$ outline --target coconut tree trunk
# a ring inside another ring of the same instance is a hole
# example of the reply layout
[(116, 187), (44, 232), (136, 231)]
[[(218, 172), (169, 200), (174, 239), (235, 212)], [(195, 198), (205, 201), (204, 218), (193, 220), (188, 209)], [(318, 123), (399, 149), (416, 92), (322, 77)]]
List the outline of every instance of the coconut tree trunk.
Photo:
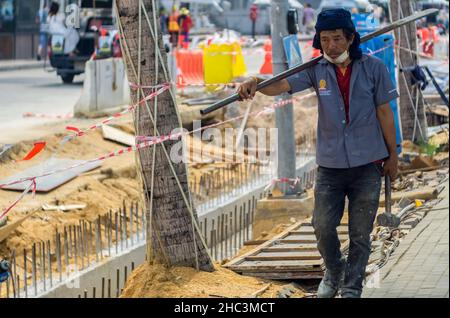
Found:
[[(152, 147), (140, 149), (137, 156), (138, 166), (140, 170), (146, 204), (147, 238), (147, 252), (149, 261), (155, 261), (172, 266), (184, 266), (197, 268), (206, 271), (213, 271), (214, 267), (202, 240), (201, 235), (194, 225), (192, 216), (187, 207), (191, 204), (186, 163), (175, 163), (169, 158), (172, 149), (180, 140), (172, 140)], [(140, 85), (147, 86), (169, 82), (164, 72), (162, 62), (167, 70), (167, 57), (163, 47), (162, 36), (158, 29), (156, 35), (159, 49), (162, 55), (163, 61), (158, 60), (156, 65), (155, 43), (143, 10), (139, 12), (140, 0), (116, 0), (115, 8), (118, 19), (117, 23), (121, 34), (121, 44), (128, 77), (130, 83), (138, 83), (140, 77)], [(137, 107), (133, 113), (136, 134), (142, 136), (169, 135), (173, 129), (182, 127), (175, 101), (168, 90), (157, 97), (157, 104), (152, 100)], [(152, 6), (159, 1), (142, 0), (152, 27), (156, 25), (159, 30), (159, 18), (154, 22), (153, 10), (157, 13), (158, 8)], [(139, 89), (131, 91), (131, 97), (133, 104), (151, 93), (152, 89)], [(197, 222), (197, 213), (192, 205), (195, 222)], [(141, 31), (139, 31), (139, 21), (141, 21)], [(139, 41), (141, 52), (139, 56)], [(140, 76), (138, 76), (140, 65)], [(155, 114), (155, 105), (157, 110)]]
[[(406, 49), (397, 48), (398, 78), (400, 101), (399, 106), (402, 132), (404, 140), (411, 140), (415, 142), (423, 140), (427, 141), (427, 124), (423, 98), (417, 87), (411, 85), (411, 76), (410, 72), (401, 72), (400, 69), (417, 65), (418, 61), (417, 55), (406, 50), (417, 51), (416, 25), (411, 23), (396, 30), (395, 33), (396, 43), (401, 47)], [(411, 7), (411, 1), (401, 0), (391, 0), (389, 5), (391, 20), (393, 22), (414, 13)], [(417, 120), (414, 110), (412, 106), (417, 106)]]

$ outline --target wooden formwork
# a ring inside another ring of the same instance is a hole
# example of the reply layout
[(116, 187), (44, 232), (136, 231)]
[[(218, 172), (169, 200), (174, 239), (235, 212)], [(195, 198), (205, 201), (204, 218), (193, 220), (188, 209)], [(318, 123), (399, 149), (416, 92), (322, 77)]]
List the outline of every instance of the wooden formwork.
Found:
[[(253, 250), (243, 255), (232, 260), (223, 266), (243, 275), (263, 278), (268, 279), (276, 279), (280, 280), (289, 279), (317, 279), (323, 277), (323, 261), (317, 248), (317, 242), (310, 219), (308, 219), (294, 224), (278, 235), (267, 241)], [(348, 224), (345, 219), (337, 229), (342, 249), (346, 247), (348, 243)]]

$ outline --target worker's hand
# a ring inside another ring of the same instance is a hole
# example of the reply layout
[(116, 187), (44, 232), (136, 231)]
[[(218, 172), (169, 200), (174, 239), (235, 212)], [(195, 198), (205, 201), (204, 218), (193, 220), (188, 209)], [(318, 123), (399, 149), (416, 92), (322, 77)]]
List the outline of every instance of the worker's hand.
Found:
[(396, 152), (395, 154), (391, 154), (389, 158), (385, 161), (383, 167), (384, 172), (385, 176), (386, 174), (390, 176), (391, 181), (393, 181), (397, 178), (398, 172), (398, 156)]
[(238, 93), (241, 101), (250, 99), (251, 100), (253, 99), (256, 93), (257, 87), (257, 83), (258, 85), (256, 78), (251, 77), (253, 78), (250, 78), (245, 81), (238, 87), (237, 92)]

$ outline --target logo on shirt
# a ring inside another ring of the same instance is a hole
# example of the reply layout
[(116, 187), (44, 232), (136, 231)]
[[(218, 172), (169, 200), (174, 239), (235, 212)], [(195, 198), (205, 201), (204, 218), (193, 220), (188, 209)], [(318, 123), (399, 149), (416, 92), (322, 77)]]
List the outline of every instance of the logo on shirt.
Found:
[(331, 90), (327, 89), (327, 84), (326, 80), (322, 79), (319, 82), (319, 95), (322, 96), (330, 96), (331, 94)]

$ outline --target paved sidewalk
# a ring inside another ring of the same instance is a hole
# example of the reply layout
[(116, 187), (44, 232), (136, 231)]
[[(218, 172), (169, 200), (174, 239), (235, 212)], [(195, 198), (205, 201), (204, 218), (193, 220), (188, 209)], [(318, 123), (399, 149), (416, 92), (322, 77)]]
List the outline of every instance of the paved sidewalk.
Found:
[[(0, 60), (0, 72), (3, 71), (13, 71), (17, 70), (30, 69), (43, 68), (44, 66), (44, 61), (39, 61), (31, 59), (27, 60)], [(49, 61), (47, 61), (47, 66), (49, 65)]]
[(403, 240), (385, 267), (380, 270), (380, 288), (364, 288), (363, 297), (370, 298), (449, 298), (449, 191), (448, 180), (444, 189), (439, 196), (443, 198), (407, 236)]

